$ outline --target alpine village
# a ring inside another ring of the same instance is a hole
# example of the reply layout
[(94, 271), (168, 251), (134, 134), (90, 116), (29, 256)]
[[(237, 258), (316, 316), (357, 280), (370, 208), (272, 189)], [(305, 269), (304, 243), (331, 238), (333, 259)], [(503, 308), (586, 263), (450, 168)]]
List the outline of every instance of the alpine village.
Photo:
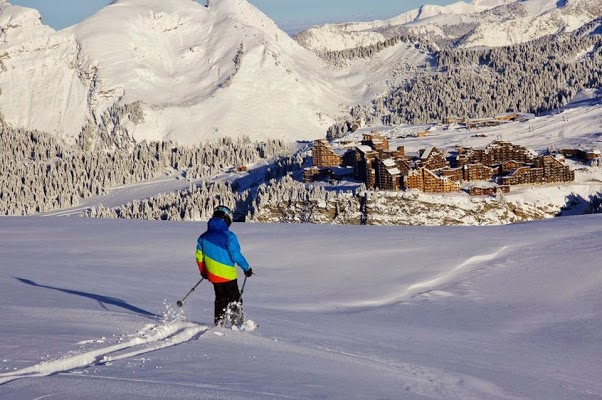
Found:
[[(387, 191), (416, 190), (428, 193), (445, 193), (466, 191), (469, 195), (493, 195), (510, 192), (511, 186), (525, 184), (551, 184), (575, 181), (575, 174), (565, 162), (566, 158), (571, 158), (580, 163), (595, 166), (602, 165), (600, 149), (592, 148), (576, 148), (556, 149), (553, 145), (540, 154), (535, 150), (498, 139), (491, 142), (484, 148), (458, 147), (449, 154), (433, 146), (419, 150), (417, 154), (406, 153), (404, 145), (391, 150), (388, 139), (376, 129), (364, 134), (360, 143), (351, 140), (339, 141), (336, 148), (326, 139), (314, 140), (312, 150), (312, 167), (305, 169), (303, 178), (305, 183), (327, 180), (332, 181), (342, 180), (351, 177), (364, 183), (368, 189), (378, 189)], [(468, 129), (496, 125), (512, 121), (519, 122), (533, 118), (530, 114), (508, 113), (493, 118), (479, 119), (467, 119), (447, 118), (444, 122), (448, 128), (452, 124), (458, 124)], [(417, 135), (422, 137), (429, 133), (424, 130)], [(357, 129), (362, 125), (358, 122), (353, 128)]]

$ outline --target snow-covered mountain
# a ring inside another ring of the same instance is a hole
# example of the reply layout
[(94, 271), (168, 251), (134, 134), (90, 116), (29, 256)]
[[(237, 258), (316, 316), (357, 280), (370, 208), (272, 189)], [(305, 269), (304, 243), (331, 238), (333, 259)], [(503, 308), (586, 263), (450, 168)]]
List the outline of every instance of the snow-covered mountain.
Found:
[(368, 57), (360, 56), (335, 68), (325, 60), (323, 52), (378, 45), (400, 30), (418, 37), (454, 41), (463, 46), (495, 46), (519, 42), (562, 30), (572, 30), (602, 15), (599, 0), (572, 0), (558, 3), (550, 0), (533, 0), (514, 2), (507, 0), (476, 0), (472, 3), (459, 2), (445, 7), (426, 5), (386, 21), (328, 25), (303, 32), (293, 40), (270, 19), (246, 0), (212, 0), (205, 7), (192, 0), (118, 0), (77, 25), (57, 32), (42, 23), (39, 12), (0, 0), (0, 120), (13, 127), (46, 131), (72, 141), (81, 136), (88, 140), (100, 137), (115, 140), (170, 140), (183, 144), (194, 144), (218, 137), (246, 135), (254, 139), (275, 138), (294, 140), (319, 138), (354, 105), (363, 104), (414, 76), (418, 68), (431, 66), (429, 50), (408, 40), (389, 43)]
[(471, 3), (459, 2), (445, 6), (425, 5), (384, 21), (331, 24), (311, 28), (297, 35), (298, 40), (306, 47), (316, 51), (334, 51), (375, 44), (384, 40), (387, 35), (400, 29), (435, 40), (453, 40), (461, 47), (504, 46), (524, 42), (563, 31), (572, 31), (597, 18), (602, 17), (602, 5), (599, 0), (569, 0), (565, 1), (549, 0), (475, 0)]
[[(52, 132), (72, 138), (78, 136), (84, 126), (113, 125), (109, 130), (122, 126), (136, 139), (174, 140), (183, 143), (195, 143), (211, 137), (247, 135), (254, 138), (268, 137), (309, 138), (321, 136), (332, 121), (327, 115), (334, 115), (347, 100), (328, 83), (330, 76), (318, 57), (298, 44), (246, 0), (228, 0), (212, 1), (205, 7), (191, 0), (118, 0), (74, 27), (57, 32), (42, 24), (36, 11), (4, 3), (0, 9), (0, 57), (2, 61), (0, 110), (5, 121), (11, 125)], [(119, 121), (116, 107), (130, 104), (141, 108), (143, 118)]]

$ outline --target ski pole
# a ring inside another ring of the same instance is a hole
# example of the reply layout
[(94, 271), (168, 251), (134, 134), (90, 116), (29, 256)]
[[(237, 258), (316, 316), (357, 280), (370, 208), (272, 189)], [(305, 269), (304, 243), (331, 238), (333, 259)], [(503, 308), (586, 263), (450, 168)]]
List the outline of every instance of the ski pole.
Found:
[(242, 297), (244, 290), (247, 278), (247, 276), (245, 276), (242, 287), (240, 292), (239, 301), (239, 303), (242, 299)]
[[(247, 277), (245, 274), (245, 276), (242, 287), (240, 292), (239, 301), (239, 303), (242, 299), (242, 297), (244, 290), (247, 279)], [(252, 275), (256, 275), (257, 274), (253, 272)]]
[(195, 291), (196, 288), (205, 278), (202, 277), (200, 281), (186, 294), (182, 300), (178, 300), (176, 304), (177, 304), (178, 307), (182, 307), (183, 303), (183, 302), (191, 293)]

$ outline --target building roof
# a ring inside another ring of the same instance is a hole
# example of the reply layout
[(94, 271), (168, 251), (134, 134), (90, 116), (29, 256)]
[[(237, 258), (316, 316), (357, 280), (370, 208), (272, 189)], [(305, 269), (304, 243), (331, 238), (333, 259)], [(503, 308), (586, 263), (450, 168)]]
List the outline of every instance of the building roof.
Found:
[(427, 159), (430, 155), (434, 148), (435, 147), (431, 146), (425, 149), (425, 150), (420, 157), (422, 160)]
[(386, 159), (382, 160), (382, 162), (385, 166), (390, 167), (395, 167), (396, 165), (395, 161), (394, 160), (389, 158), (390, 159)]
[(372, 152), (374, 151), (371, 146), (365, 145), (357, 145), (356, 148), (360, 151), (364, 153)]

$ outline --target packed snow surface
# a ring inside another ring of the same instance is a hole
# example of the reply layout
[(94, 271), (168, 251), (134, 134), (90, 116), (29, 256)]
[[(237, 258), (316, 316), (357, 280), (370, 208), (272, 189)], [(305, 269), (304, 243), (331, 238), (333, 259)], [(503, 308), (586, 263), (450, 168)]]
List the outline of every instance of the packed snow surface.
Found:
[(245, 283), (245, 315), (260, 325), (250, 333), (212, 328), (213, 289), (204, 281), (179, 310), (175, 305), (199, 279), (193, 255), (197, 236), (205, 230), (205, 223), (186, 223), (85, 219), (62, 217), (0, 217), (2, 273), (0, 279), (0, 397), (10, 399), (112, 399), (232, 399), (307, 398), (348, 399), (602, 399), (602, 323), (601, 216), (582, 216), (495, 227), (386, 227), (256, 224), (232, 225), (256, 274)]

